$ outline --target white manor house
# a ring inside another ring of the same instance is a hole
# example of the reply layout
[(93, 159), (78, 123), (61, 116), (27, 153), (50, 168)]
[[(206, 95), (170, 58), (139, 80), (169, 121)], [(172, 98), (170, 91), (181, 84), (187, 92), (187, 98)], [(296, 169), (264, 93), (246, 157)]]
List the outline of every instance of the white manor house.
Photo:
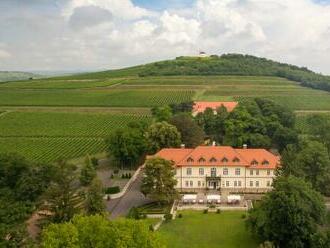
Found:
[(176, 173), (175, 177), (177, 180), (177, 189), (184, 192), (191, 191), (199, 191), (208, 189), (225, 190), (236, 192), (263, 192), (272, 189), (272, 182), (275, 175), (275, 171), (279, 164), (280, 158), (265, 149), (249, 149), (245, 147), (241, 149), (237, 149), (229, 146), (199, 146), (195, 149), (181, 148), (166, 148), (158, 152), (155, 156), (174, 162)]

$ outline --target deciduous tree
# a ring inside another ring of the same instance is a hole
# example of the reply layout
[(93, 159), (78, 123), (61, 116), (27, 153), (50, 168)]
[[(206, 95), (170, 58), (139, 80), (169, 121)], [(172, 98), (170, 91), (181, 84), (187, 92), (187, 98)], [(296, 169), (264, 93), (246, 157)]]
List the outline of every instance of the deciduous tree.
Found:
[(152, 158), (146, 161), (144, 172), (144, 177), (142, 183), (141, 189), (144, 194), (157, 201), (161, 203), (164, 202), (169, 203), (177, 197), (177, 192), (175, 188), (177, 182), (174, 177), (175, 173), (174, 168), (172, 162), (156, 157), (157, 158)]
[(154, 153), (163, 148), (177, 147), (180, 146), (181, 140), (181, 136), (176, 127), (166, 122), (159, 122), (152, 124), (148, 129), (145, 135), (147, 140), (149, 149), (148, 149), (150, 153)]
[(312, 236), (318, 232), (318, 226), (323, 223), (325, 215), (325, 205), (322, 196), (316, 191), (312, 189), (311, 185), (307, 183), (303, 180), (295, 177), (290, 176), (288, 177), (279, 177), (274, 183), (274, 189), (263, 197), (260, 203), (256, 204), (250, 212), (247, 222), (252, 231), (260, 237), (264, 241), (271, 241), (277, 246), (282, 248), (291, 247), (311, 247), (312, 242)]

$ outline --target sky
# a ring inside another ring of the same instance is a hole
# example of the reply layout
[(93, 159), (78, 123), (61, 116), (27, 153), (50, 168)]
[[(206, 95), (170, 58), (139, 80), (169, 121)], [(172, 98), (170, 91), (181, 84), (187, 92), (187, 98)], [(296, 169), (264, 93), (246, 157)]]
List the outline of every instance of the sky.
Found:
[(210, 54), (237, 53), (250, 54), (310, 68), (315, 71), (330, 75), (330, 0), (0, 0), (0, 70), (43, 71), (74, 71), (92, 71), (121, 68), (139, 64), (168, 59), (184, 55), (197, 55), (200, 50)]

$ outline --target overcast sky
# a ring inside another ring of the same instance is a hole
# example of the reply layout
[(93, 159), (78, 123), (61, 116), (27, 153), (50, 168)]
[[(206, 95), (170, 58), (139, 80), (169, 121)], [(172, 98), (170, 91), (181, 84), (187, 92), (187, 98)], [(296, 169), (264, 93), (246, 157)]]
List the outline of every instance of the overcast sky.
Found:
[(330, 0), (167, 0), (0, 0), (0, 70), (97, 70), (118, 68), (176, 57), (182, 55), (194, 55), (203, 50), (209, 54), (238, 53), (250, 54), (307, 67), (319, 72), (330, 74)]

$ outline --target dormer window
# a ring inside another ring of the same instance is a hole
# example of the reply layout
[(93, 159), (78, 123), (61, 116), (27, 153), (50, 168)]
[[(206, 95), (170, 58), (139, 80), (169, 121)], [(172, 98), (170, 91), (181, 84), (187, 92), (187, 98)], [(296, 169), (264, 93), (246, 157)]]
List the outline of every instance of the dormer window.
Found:
[(206, 161), (202, 156), (198, 161), (200, 163), (202, 163)]
[(225, 156), (224, 158), (222, 158), (221, 162), (226, 163), (228, 162), (228, 160)]
[(240, 162), (240, 159), (236, 157), (233, 159), (233, 162), (237, 163), (235, 162)]
[(267, 160), (263, 160), (262, 165), (269, 165), (269, 161)]
[(255, 165), (254, 166), (258, 165), (258, 161), (257, 161), (254, 159), (251, 163), (251, 165)]
[(216, 158), (212, 157), (209, 161), (212, 163), (217, 162)]
[(195, 162), (194, 161), (190, 156), (187, 160), (188, 164), (189, 163)]

